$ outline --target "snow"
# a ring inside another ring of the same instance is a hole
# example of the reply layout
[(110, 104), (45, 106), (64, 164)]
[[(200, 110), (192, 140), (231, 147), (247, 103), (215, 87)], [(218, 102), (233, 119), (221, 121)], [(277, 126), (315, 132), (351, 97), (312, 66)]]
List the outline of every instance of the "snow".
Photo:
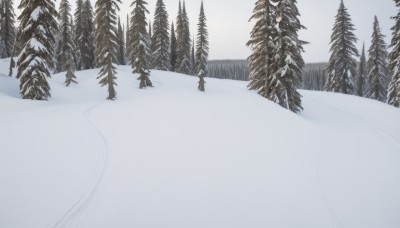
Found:
[(51, 77), (52, 98), (46, 102), (19, 99), (18, 83), (17, 79), (7, 77), (9, 60), (0, 60), (0, 140), (0, 227), (13, 228), (73, 227), (82, 228), (138, 227), (143, 228), (185, 228), (189, 227), (214, 228), (258, 228), (273, 227), (284, 228), (303, 227), (312, 228), (331, 227), (400, 228), (400, 117), (400, 110), (376, 101), (338, 94), (302, 91), (304, 112), (296, 115), (264, 99), (252, 91), (248, 91), (244, 82), (208, 78), (206, 93), (197, 92), (198, 78), (153, 70), (150, 75), (155, 88), (138, 90), (138, 82), (128, 66), (118, 66), (118, 101), (106, 101), (107, 90), (98, 85), (97, 74), (99, 69), (76, 72), (80, 84), (65, 88), (63, 84), (66, 74), (61, 73)]

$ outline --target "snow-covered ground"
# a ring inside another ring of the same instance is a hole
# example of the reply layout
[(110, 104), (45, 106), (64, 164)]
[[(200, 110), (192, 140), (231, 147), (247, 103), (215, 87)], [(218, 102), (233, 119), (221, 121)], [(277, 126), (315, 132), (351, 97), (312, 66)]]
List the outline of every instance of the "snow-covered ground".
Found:
[(96, 79), (98, 70), (78, 72), (79, 86), (63, 87), (64, 75), (59, 73), (51, 78), (52, 98), (46, 102), (19, 99), (19, 81), (5, 76), (8, 72), (8, 60), (0, 60), (0, 228), (7, 228), (223, 228), (312, 228), (335, 227), (362, 228), (399, 228), (400, 222), (400, 110), (379, 102), (346, 95), (302, 91), (305, 111), (298, 115), (287, 111), (246, 89), (246, 82), (207, 79), (206, 93), (197, 92), (197, 78), (171, 73), (152, 71), (151, 78), (156, 87), (139, 91), (136, 78), (129, 67), (118, 67), (118, 101), (106, 101), (106, 88), (100, 88)]

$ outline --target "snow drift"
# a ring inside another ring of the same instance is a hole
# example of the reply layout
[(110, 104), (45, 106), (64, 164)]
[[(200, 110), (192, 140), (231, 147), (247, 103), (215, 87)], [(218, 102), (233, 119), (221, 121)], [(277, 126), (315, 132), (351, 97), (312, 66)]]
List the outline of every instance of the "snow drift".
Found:
[(258, 228), (273, 227), (280, 228), (305, 227), (396, 228), (400, 226), (400, 110), (376, 101), (338, 94), (302, 91), (305, 112), (297, 115), (287, 111), (246, 89), (246, 83), (227, 80), (207, 79), (206, 93), (197, 92), (197, 78), (166, 72), (152, 71), (151, 77), (155, 88), (139, 91), (136, 78), (129, 67), (118, 66), (118, 101), (105, 101), (106, 89), (99, 87), (96, 77), (99, 70), (76, 72), (80, 84), (67, 88), (63, 86), (64, 74), (54, 75), (50, 82), (52, 89), (52, 98), (46, 102), (19, 99), (18, 80), (7, 77), (8, 60), (0, 60), (0, 209), (0, 227), (11, 228), (77, 227), (82, 228), (126, 228), (130, 227), (151, 228)]

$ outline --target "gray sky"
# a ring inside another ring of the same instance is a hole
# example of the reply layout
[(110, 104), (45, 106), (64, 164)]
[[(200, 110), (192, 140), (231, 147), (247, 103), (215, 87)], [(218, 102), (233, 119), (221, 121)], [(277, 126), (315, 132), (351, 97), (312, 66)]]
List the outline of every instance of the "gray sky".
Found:
[[(249, 38), (249, 34), (252, 28), (252, 23), (247, 21), (251, 16), (255, 0), (204, 0), (205, 10), (208, 21), (210, 40), (210, 59), (246, 59), (250, 52), (249, 48), (245, 45)], [(331, 31), (336, 13), (339, 6), (340, 0), (298, 0), (298, 6), (302, 16), (301, 21), (308, 29), (300, 33), (300, 38), (309, 42), (305, 49), (304, 58), (307, 63), (312, 62), (327, 61), (329, 57), (329, 46)], [(383, 32), (386, 36), (387, 43), (389, 43), (391, 35), (390, 28), (395, 23), (389, 18), (397, 13), (392, 0), (344, 0), (345, 4), (348, 9), (356, 29), (356, 35), (359, 39), (358, 46), (361, 50), (362, 42), (365, 42), (368, 47), (371, 38), (373, 18), (377, 14)], [(199, 11), (201, 0), (186, 0), (186, 6), (188, 13), (191, 26), (191, 36), (195, 35)], [(178, 4), (179, 0), (164, 0), (169, 16), (169, 20), (175, 21), (178, 8)], [(122, 0), (121, 10), (120, 14), (124, 23), (125, 22), (127, 13), (130, 12), (130, 7), (131, 0)], [(156, 0), (148, 0), (148, 8), (150, 11), (149, 19), (153, 19), (153, 13), (155, 6)], [(92, 1), (94, 7), (95, 0)]]

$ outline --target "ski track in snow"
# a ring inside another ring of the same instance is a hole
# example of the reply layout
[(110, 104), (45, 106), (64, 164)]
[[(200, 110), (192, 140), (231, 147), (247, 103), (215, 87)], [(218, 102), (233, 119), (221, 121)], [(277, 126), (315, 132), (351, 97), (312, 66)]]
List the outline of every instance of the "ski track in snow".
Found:
[[(376, 126), (368, 121), (362, 118), (344, 110), (329, 104), (319, 101), (315, 99), (309, 98), (313, 102), (327, 107), (352, 118), (362, 123), (362, 125), (368, 128), (387, 140), (397, 148), (398, 148), (400, 152), (400, 143), (392, 135)], [(318, 186), (318, 190), (325, 206), (334, 220), (337, 225), (333, 225), (336, 227), (344, 228), (343, 224), (329, 203), (327, 196), (322, 187), (320, 172), (321, 163), (323, 159), (323, 154), (319, 154), (317, 159), (316, 170), (316, 175)]]
[(108, 162), (108, 158), (111, 151), (107, 140), (104, 136), (96, 127), (90, 120), (90, 114), (101, 104), (97, 104), (92, 106), (85, 111), (82, 116), (85, 121), (90, 129), (96, 137), (99, 143), (103, 145), (104, 149), (98, 152), (100, 156), (95, 168), (95, 172), (87, 184), (86, 188), (83, 192), (73, 204), (66, 210), (64, 214), (49, 226), (49, 228), (56, 228), (75, 227), (79, 222), (80, 218), (82, 218), (85, 211), (89, 206), (92, 200), (96, 194), (102, 181)]

